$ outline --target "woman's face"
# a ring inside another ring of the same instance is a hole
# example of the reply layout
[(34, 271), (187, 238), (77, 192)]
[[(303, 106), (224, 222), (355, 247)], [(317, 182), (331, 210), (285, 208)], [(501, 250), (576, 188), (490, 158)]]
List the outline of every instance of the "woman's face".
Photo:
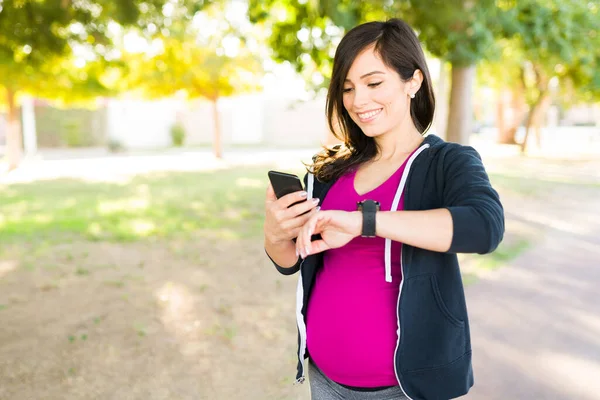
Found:
[(357, 56), (348, 73), (343, 88), (343, 104), (353, 121), (360, 127), (364, 134), (370, 137), (376, 137), (390, 132), (402, 130), (403, 126), (409, 123), (413, 126), (410, 114), (410, 94), (415, 94), (420, 85), (420, 80), (414, 78), (404, 83), (396, 71), (386, 66), (378, 54), (374, 52), (374, 47), (370, 46)]

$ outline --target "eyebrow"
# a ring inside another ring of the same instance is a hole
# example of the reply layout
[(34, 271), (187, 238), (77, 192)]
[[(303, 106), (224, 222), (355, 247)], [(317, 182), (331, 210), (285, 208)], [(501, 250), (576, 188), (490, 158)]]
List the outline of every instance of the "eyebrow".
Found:
[[(364, 79), (366, 77), (376, 74), (385, 74), (384, 72), (378, 71), (374, 71), (370, 72), (361, 76), (360, 79)], [(345, 82), (352, 82), (348, 79), (345, 79)]]

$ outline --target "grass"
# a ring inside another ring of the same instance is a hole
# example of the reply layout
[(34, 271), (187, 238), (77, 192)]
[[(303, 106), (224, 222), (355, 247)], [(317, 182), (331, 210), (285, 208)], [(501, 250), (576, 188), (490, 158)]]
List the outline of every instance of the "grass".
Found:
[(477, 266), (482, 268), (494, 270), (506, 264), (515, 259), (528, 249), (531, 247), (531, 242), (524, 238), (519, 238), (509, 242), (503, 242), (493, 253), (483, 256), (479, 256), (477, 260)]
[(187, 173), (162, 173), (136, 177), (126, 184), (110, 183), (94, 183), (70, 179), (0, 186), (0, 242), (7, 245), (28, 242), (36, 242), (46, 247), (62, 242), (78, 239), (97, 241), (127, 242), (155, 238), (170, 238), (184, 236), (192, 232), (203, 230), (219, 233), (225, 238), (253, 237), (261, 235), (267, 168), (242, 169)]
[[(29, 247), (24, 266), (33, 265), (36, 258), (53, 249), (55, 244), (79, 240), (122, 242), (157, 239), (186, 238), (198, 232), (231, 240), (242, 238), (257, 238), (261, 237), (268, 166), (203, 172), (180, 172), (158, 173), (137, 177), (126, 183), (96, 183), (70, 179), (0, 186), (0, 242), (4, 245), (0, 252), (24, 244), (37, 243), (33, 248)], [(534, 196), (546, 193), (562, 183), (496, 174), (490, 176), (495, 186), (523, 195)], [(517, 257), (531, 245), (527, 240), (520, 238), (514, 241), (505, 242), (492, 254), (480, 257), (478, 263), (482, 268), (495, 269)], [(60, 257), (68, 263), (88, 256), (67, 252)], [(103, 283), (109, 287), (122, 288), (127, 284), (122, 280), (107, 280)], [(77, 276), (88, 276), (94, 271), (79, 265), (75, 270)]]
[(495, 173), (489, 175), (491, 181), (494, 186), (509, 192), (527, 197), (540, 198), (548, 197), (549, 193), (559, 188), (569, 188), (575, 190), (589, 188), (596, 189), (600, 188), (600, 182), (592, 181), (577, 181), (555, 180), (535, 178), (516, 176), (512, 175)]

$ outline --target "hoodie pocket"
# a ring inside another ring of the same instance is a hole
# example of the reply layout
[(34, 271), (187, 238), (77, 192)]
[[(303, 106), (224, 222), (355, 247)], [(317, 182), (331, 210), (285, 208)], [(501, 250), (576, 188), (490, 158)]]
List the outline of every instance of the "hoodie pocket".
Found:
[(467, 352), (466, 339), (466, 329), (464, 321), (454, 316), (446, 305), (439, 289), (435, 275), (427, 274), (409, 278), (405, 283), (404, 294), (401, 305), (401, 338), (400, 367), (403, 372), (426, 369), (434, 369), (448, 364), (463, 356)]

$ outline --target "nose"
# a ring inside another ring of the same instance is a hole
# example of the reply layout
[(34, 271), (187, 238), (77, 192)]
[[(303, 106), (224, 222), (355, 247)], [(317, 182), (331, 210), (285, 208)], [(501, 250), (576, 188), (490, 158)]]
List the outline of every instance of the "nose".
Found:
[(357, 87), (354, 90), (353, 107), (355, 110), (359, 110), (364, 107), (368, 104), (368, 94), (366, 90)]

